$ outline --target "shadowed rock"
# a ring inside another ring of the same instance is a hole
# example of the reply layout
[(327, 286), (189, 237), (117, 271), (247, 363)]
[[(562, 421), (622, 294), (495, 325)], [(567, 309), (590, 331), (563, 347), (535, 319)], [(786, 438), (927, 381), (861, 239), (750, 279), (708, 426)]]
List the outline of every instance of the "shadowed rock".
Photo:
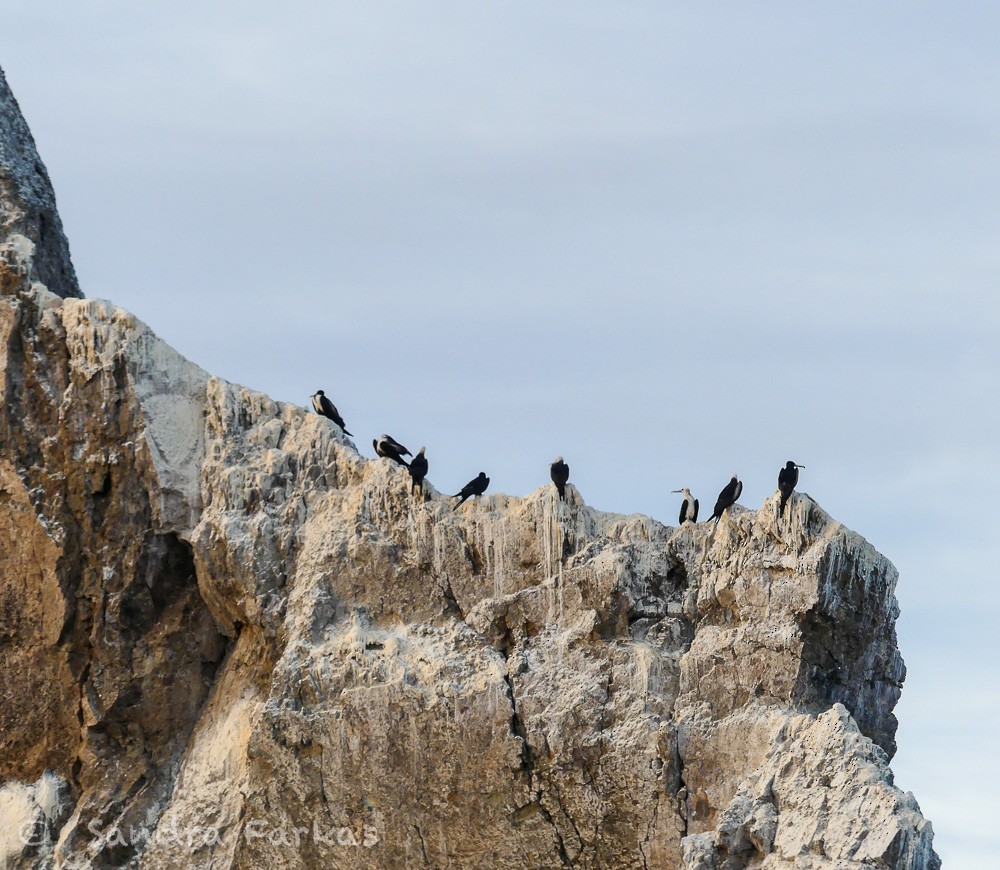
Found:
[(52, 292), (61, 297), (82, 297), (70, 257), (69, 247), (56, 206), (55, 195), (45, 167), (37, 151), (33, 138), (3, 73), (0, 68), (0, 255), (24, 269), (30, 281), (42, 283)]
[(889, 762), (895, 747), (895, 707), (906, 671), (896, 646), (896, 569), (866, 541), (837, 522), (802, 492), (778, 523), (775, 496), (754, 512), (734, 505), (714, 524), (667, 526), (648, 517), (600, 512), (575, 497), (560, 503), (547, 486), (519, 499), (498, 492), (465, 513), (427, 484), (427, 501), (411, 498), (394, 464), (365, 459), (321, 417), (210, 375), (172, 350), (130, 314), (106, 302), (59, 297), (40, 287), (28, 237), (16, 231), (0, 264), (0, 589), (0, 810), (0, 865), (7, 867), (236, 867), (369, 868), (426, 867), (755, 868), (936, 870), (931, 828), (912, 797), (894, 787)]

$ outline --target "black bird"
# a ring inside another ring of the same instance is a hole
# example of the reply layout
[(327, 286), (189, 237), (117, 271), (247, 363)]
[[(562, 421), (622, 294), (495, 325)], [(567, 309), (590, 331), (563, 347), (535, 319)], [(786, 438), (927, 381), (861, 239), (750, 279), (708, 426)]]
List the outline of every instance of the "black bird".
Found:
[(402, 465), (407, 466), (408, 464), (403, 457), (405, 455), (412, 455), (408, 449), (390, 436), (386, 434), (382, 434), (378, 439), (373, 439), (373, 446), (377, 455), (390, 459)]
[(743, 485), (734, 473), (731, 480), (727, 485), (720, 493), (714, 509), (713, 515), (709, 519), (709, 521), (721, 518), (722, 513), (736, 503), (742, 491)]
[(564, 462), (562, 457), (558, 456), (550, 465), (550, 476), (558, 491), (560, 501), (565, 500), (565, 486), (569, 478), (569, 466)]
[(482, 495), (488, 487), (490, 480), (484, 472), (480, 472), (477, 477), (468, 483), (453, 497), (460, 499), (453, 509), (453, 511), (458, 509), (469, 497)]
[(422, 484), (428, 470), (428, 462), (425, 456), (425, 447), (422, 446), (416, 455), (409, 464), (409, 472), (412, 479), (412, 491), (422, 491)]
[(679, 516), (679, 524), (682, 525), (686, 522), (696, 523), (699, 509), (699, 501), (693, 498), (688, 488), (683, 488), (671, 492), (680, 493), (684, 495), (684, 500), (681, 506)]
[(352, 433), (347, 430), (343, 419), (334, 405), (325, 395), (323, 390), (319, 390), (311, 397), (313, 406), (316, 413), (331, 420), (341, 428), (345, 435), (353, 437)]
[(781, 494), (779, 509), (779, 516), (783, 516), (783, 512), (786, 504), (797, 484), (799, 475), (798, 469), (806, 467), (797, 464), (792, 461), (788, 461), (783, 469), (779, 470), (778, 481), (778, 488)]

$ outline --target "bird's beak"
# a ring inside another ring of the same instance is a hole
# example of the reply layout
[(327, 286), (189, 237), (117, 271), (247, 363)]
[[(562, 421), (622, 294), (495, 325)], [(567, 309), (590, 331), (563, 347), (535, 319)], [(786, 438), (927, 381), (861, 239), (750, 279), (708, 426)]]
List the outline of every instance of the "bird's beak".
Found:
[(805, 466), (803, 465), (796, 465), (797, 468), (805, 468)]
[(672, 493), (678, 493), (682, 492), (682, 490), (673, 490)]

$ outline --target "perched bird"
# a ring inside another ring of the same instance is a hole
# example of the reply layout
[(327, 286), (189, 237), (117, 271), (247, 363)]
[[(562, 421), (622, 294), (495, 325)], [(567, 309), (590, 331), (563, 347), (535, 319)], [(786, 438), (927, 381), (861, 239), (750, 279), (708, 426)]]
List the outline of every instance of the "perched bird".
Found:
[(743, 485), (734, 474), (728, 484), (720, 493), (714, 509), (713, 515), (708, 520), (719, 519), (724, 511), (736, 503), (742, 491)]
[(390, 459), (402, 465), (407, 466), (408, 464), (403, 457), (405, 455), (412, 455), (408, 449), (390, 436), (386, 434), (382, 434), (378, 439), (373, 439), (373, 446), (377, 455)]
[(679, 524), (683, 525), (686, 522), (697, 522), (699, 508), (699, 504), (698, 500), (693, 498), (688, 488), (683, 488), (671, 492), (684, 494), (684, 500), (681, 506), (679, 516)]
[(486, 490), (489, 484), (490, 480), (484, 472), (480, 472), (478, 476), (465, 485), (454, 497), (460, 499), (453, 509), (453, 511), (458, 509), (469, 497), (482, 495)]
[(558, 456), (550, 465), (550, 476), (558, 491), (560, 500), (565, 500), (565, 486), (569, 478), (569, 466), (564, 462), (562, 457)]
[(331, 420), (341, 428), (345, 435), (354, 437), (346, 428), (344, 420), (340, 415), (337, 409), (333, 404), (325, 395), (323, 390), (318, 390), (311, 398), (315, 412)]
[(409, 472), (412, 479), (412, 491), (422, 491), (422, 484), (428, 470), (428, 462), (425, 456), (425, 447), (422, 446), (416, 455), (409, 464)]
[(792, 461), (788, 461), (783, 469), (779, 470), (778, 481), (778, 488), (781, 494), (779, 509), (779, 516), (782, 516), (786, 504), (797, 484), (799, 475), (798, 469), (806, 467), (798, 465)]

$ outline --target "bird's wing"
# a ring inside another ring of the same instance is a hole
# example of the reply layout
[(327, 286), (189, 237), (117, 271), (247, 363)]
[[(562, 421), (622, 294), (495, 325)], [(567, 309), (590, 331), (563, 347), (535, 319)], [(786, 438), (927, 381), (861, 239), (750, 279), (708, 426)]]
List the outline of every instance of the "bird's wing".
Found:
[(743, 485), (742, 481), (738, 481), (735, 490), (733, 497), (734, 504), (739, 498), (741, 494), (743, 489)]
[(678, 520), (679, 524), (683, 524), (685, 520), (685, 516), (687, 507), (687, 500), (685, 499), (682, 503), (680, 509), (679, 516)]
[(699, 508), (699, 502), (696, 498), (693, 503), (694, 507), (692, 518), (692, 522), (696, 522), (697, 520)]
[(393, 448), (397, 452), (401, 455), (412, 455), (408, 449), (390, 436), (386, 436), (387, 441), (390, 443)]

